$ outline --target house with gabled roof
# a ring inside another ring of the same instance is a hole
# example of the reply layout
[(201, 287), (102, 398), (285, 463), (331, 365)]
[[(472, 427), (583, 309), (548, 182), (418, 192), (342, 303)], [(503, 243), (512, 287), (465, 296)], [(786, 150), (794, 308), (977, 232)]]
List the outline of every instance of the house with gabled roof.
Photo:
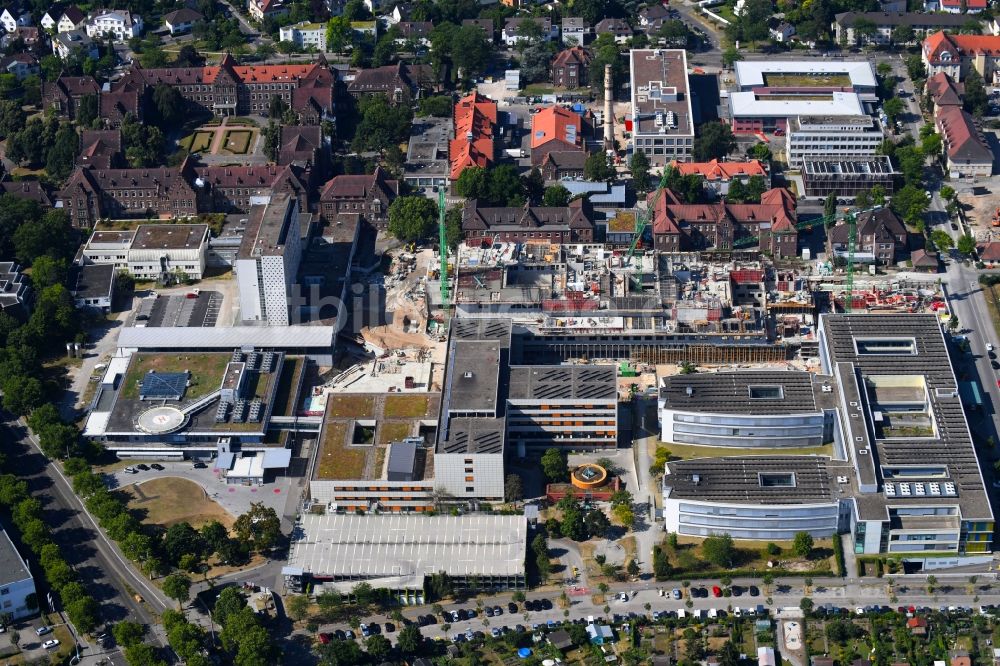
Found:
[(319, 201), (320, 213), (328, 224), (361, 220), (366, 221), (381, 230), (388, 227), (388, 211), (391, 204), (399, 195), (400, 189), (398, 180), (388, 178), (380, 166), (370, 175), (339, 175), (328, 181), (321, 190)]
[(483, 207), (477, 199), (466, 200), (463, 210), (462, 231), (466, 242), (479, 242), (497, 239), (504, 242), (561, 244), (566, 243), (587, 243), (593, 240), (595, 227), (592, 208), (585, 199), (572, 200), (566, 207), (550, 207), (525, 205), (521, 207)]

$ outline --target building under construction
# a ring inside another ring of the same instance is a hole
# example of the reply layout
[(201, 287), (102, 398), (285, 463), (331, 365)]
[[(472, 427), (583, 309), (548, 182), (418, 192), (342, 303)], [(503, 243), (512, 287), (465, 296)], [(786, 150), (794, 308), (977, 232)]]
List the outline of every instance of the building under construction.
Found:
[(881, 155), (877, 156), (850, 158), (830, 158), (812, 157), (803, 159), (802, 176), (806, 196), (815, 197), (826, 197), (832, 194), (839, 197), (853, 197), (878, 185), (885, 189), (886, 194), (893, 193), (893, 178), (896, 174), (888, 157)]

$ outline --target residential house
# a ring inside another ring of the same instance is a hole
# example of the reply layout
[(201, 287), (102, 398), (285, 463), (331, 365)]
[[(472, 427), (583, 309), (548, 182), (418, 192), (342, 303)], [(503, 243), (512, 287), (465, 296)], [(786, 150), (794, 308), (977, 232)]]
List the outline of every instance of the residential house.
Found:
[(408, 20), (409, 17), (412, 11), (412, 6), (410, 3), (400, 2), (395, 5), (390, 13), (382, 17), (382, 20), (389, 26), (395, 25), (402, 21)]
[(89, 95), (98, 96), (100, 92), (100, 86), (92, 76), (61, 76), (53, 82), (43, 82), (41, 88), (42, 104), (45, 109), (53, 108), (58, 113), (71, 119), (75, 119), (77, 109), (82, 98)]
[(664, 4), (653, 4), (641, 9), (638, 16), (640, 26), (648, 33), (658, 30), (669, 17), (670, 12)]
[[(774, 188), (763, 193), (760, 204), (732, 204), (723, 202), (710, 204), (685, 204), (671, 190), (665, 190), (653, 211), (653, 240), (655, 249), (662, 252), (674, 252), (709, 249), (730, 250), (738, 248), (750, 249), (755, 247), (777, 259), (796, 257), (797, 244), (795, 197), (782, 188)], [(650, 193), (647, 199), (651, 204), (655, 194)]]
[(544, 178), (547, 182), (573, 179), (583, 179), (587, 154), (582, 151), (572, 150), (574, 151), (555, 151), (545, 153), (543, 160), (537, 165)]
[(8, 39), (5, 46), (9, 47), (11, 43), (9, 39), (12, 36), (15, 40), (19, 39), (24, 42), (25, 46), (29, 47), (33, 47), (40, 43), (41, 37), (40, 29), (36, 26), (24, 26), (18, 27), (13, 35), (7, 35)]
[(696, 175), (702, 180), (704, 189), (718, 197), (728, 195), (730, 185), (735, 179), (746, 185), (753, 176), (761, 177), (770, 189), (770, 177), (766, 166), (758, 160), (750, 160), (739, 162), (718, 161), (714, 159), (705, 163), (673, 161), (669, 165), (677, 170), (681, 176)]
[(781, 20), (783, 21), (774, 21), (774, 25), (769, 25), (769, 34), (774, 41), (780, 43), (786, 43), (790, 41), (792, 36), (796, 35), (795, 27), (791, 23)]
[(141, 17), (125, 10), (97, 9), (90, 14), (85, 25), (86, 34), (91, 37), (100, 37), (117, 42), (123, 42), (142, 35), (143, 30), (143, 22)]
[(530, 147), (532, 166), (539, 166), (545, 161), (546, 154), (554, 152), (578, 152), (585, 153), (583, 120), (580, 114), (561, 106), (554, 106), (545, 108), (532, 116)]
[(51, 208), (53, 203), (42, 182), (35, 180), (22, 180), (16, 181), (6, 178), (0, 181), (0, 196), (5, 195), (9, 195), (20, 198), (29, 199), (38, 203), (45, 208)]
[(4, 9), (0, 14), (0, 23), (6, 33), (15, 33), (19, 27), (26, 27), (32, 24), (31, 14), (26, 10), (13, 5)]
[(978, 176), (989, 177), (992, 173), (994, 155), (976, 126), (971, 116), (960, 107), (948, 106), (940, 109), (935, 116), (935, 122), (938, 132), (942, 138), (948, 174), (953, 178), (960, 177), (974, 178)]
[(51, 41), (53, 53), (64, 60), (69, 58), (78, 51), (82, 51), (85, 57), (95, 59), (99, 56), (98, 48), (91, 38), (82, 30), (71, 30), (73, 31), (63, 32), (53, 36)]
[(558, 53), (553, 60), (551, 68), (551, 80), (554, 86), (564, 88), (573, 89), (589, 86), (590, 64), (592, 59), (590, 53), (581, 46), (574, 46)]
[(596, 35), (609, 34), (613, 35), (617, 44), (624, 44), (634, 35), (633, 30), (630, 24), (624, 20), (619, 18), (605, 18), (598, 22), (593, 30)]
[(32, 290), (24, 276), (19, 265), (13, 262), (0, 262), (0, 311), (5, 313), (21, 321), (25, 321), (30, 313)]
[(952, 650), (948, 652), (950, 666), (972, 666), (972, 661), (968, 651), (962, 650)]
[(977, 251), (979, 259), (990, 268), (994, 268), (1000, 265), (1000, 241), (991, 241), (979, 245)]
[(371, 20), (369, 21), (352, 21), (350, 24), (352, 33), (363, 39), (371, 38), (373, 40), (377, 40), (378, 32), (379, 22), (375, 20)]
[(358, 71), (353, 81), (348, 84), (347, 89), (350, 94), (357, 98), (368, 95), (378, 94), (385, 95), (392, 104), (408, 104), (413, 100), (422, 96), (423, 91), (433, 88), (433, 72), (428, 65), (400, 63)]
[(976, 14), (982, 12), (988, 5), (987, 0), (924, 0), (924, 10), (928, 12), (935, 12), (940, 11), (955, 15), (959, 15)]
[(87, 19), (86, 14), (80, 9), (74, 5), (65, 8), (59, 17), (56, 26), (58, 34), (82, 29)]
[(899, 27), (909, 27), (913, 32), (915, 40), (922, 40), (927, 34), (943, 30), (960, 30), (967, 21), (967, 17), (959, 15), (904, 12), (872, 11), (874, 12), (844, 12), (836, 15), (833, 26), (835, 42), (850, 45), (858, 45), (862, 37), (855, 31), (855, 25), (860, 21), (873, 23), (876, 29), (875, 34), (867, 38), (868, 43), (883, 45), (895, 42), (892, 35)]
[(940, 109), (947, 107), (961, 107), (963, 103), (964, 86), (955, 83), (946, 72), (938, 72), (928, 78), (925, 84), (925, 91), (930, 97), (933, 105), (932, 110), (935, 116)]
[(167, 14), (163, 17), (164, 24), (171, 35), (183, 34), (188, 32), (193, 28), (194, 24), (204, 19), (202, 13), (190, 8), (184, 7)]
[[(921, 248), (913, 250), (910, 254), (910, 260), (908, 266), (917, 271), (926, 272), (937, 272), (939, 265), (939, 255)], [(920, 627), (915, 628), (911, 628), (911, 634), (915, 636), (926, 635), (926, 625), (920, 633)]]
[[(908, 238), (905, 226), (895, 213), (886, 207), (875, 211), (869, 211), (858, 215), (856, 222), (855, 261), (862, 263), (874, 263), (887, 266), (894, 265), (908, 249)], [(827, 230), (827, 251), (830, 256), (847, 257), (850, 240), (850, 225), (845, 222), (840, 222)]]
[(80, 141), (81, 151), (77, 158), (77, 164), (84, 167), (90, 167), (96, 169), (110, 169), (122, 167), (123, 151), (121, 131), (117, 129), (111, 130), (83, 130)]
[(303, 21), (297, 24), (281, 27), (279, 31), (279, 41), (292, 43), (302, 49), (313, 49), (324, 53), (327, 49), (327, 25), (322, 23)]
[[(922, 637), (927, 635), (928, 623), (926, 619), (922, 617), (912, 617), (907, 620), (907, 626), (912, 636), (920, 636)], [(919, 251), (914, 251), (914, 256)], [(925, 256), (928, 253), (924, 252)]]
[(562, 39), (562, 43), (567, 46), (583, 46), (590, 32), (589, 27), (584, 19), (580, 17), (567, 17), (562, 19), (561, 31)]
[(265, 17), (274, 18), (287, 14), (289, 9), (284, 0), (248, 0), (248, 13), (253, 20), (259, 23), (263, 21)]
[(39, 23), (42, 28), (50, 32), (55, 32), (62, 9), (62, 5), (52, 5), (43, 15)]
[(484, 18), (478, 18), (474, 19), (465, 19), (461, 22), (463, 27), (471, 26), (480, 28), (483, 32), (486, 38), (488, 43), (493, 43), (495, 36), (494, 24), (492, 19)]
[(40, 74), (40, 68), (39, 63), (36, 57), (30, 53), (24, 52), (5, 56), (0, 59), (0, 69), (3, 73), (12, 74), (20, 81), (29, 76)]
[(545, 41), (552, 41), (559, 38), (559, 26), (553, 24), (550, 18), (520, 17), (507, 19), (502, 31), (501, 40), (509, 47), (514, 47), (522, 41), (528, 41), (534, 38), (530, 34), (526, 35), (523, 25), (530, 22), (537, 26), (540, 30), (540, 38)]
[(330, 224), (365, 220), (380, 230), (388, 227), (388, 211), (391, 204), (399, 194), (399, 181), (386, 178), (385, 174), (381, 167), (377, 167), (372, 175), (343, 175), (337, 176), (327, 182), (322, 189), (319, 201), (320, 214)]
[(954, 81), (962, 81), (970, 67), (976, 69), (989, 86), (1000, 82), (1000, 68), (1000, 36), (986, 35), (960, 35), (939, 31), (925, 38), (922, 45), (922, 59), (929, 76), (942, 72), (948, 74)]
[(73, 297), (77, 308), (98, 310), (105, 313), (109, 312), (112, 305), (115, 283), (118, 271), (114, 264), (91, 264), (75, 265), (71, 268), (69, 280), (70, 292)]
[(434, 26), (432, 22), (428, 21), (400, 21), (397, 25), (400, 36), (394, 41), (397, 45), (404, 46), (410, 43), (417, 45), (417, 46), (430, 47), (430, 41), (429, 36)]
[(498, 238), (502, 242), (525, 243), (533, 242), (554, 244), (573, 243), (589, 243), (593, 241), (595, 228), (592, 209), (585, 199), (572, 200), (567, 207), (547, 207), (526, 205), (521, 207), (483, 207), (476, 199), (465, 201), (463, 210), (462, 231), (466, 242), (483, 242)]
[(497, 111), (497, 103), (475, 91), (457, 102), (454, 108), (454, 139), (449, 142), (449, 159), (450, 167), (449, 176), (452, 181), (457, 180), (465, 169), (471, 167), (487, 168), (495, 163)]
[(572, 639), (567, 631), (563, 629), (559, 629), (547, 635), (547, 639), (550, 644), (558, 650), (562, 652), (566, 652), (574, 647)]

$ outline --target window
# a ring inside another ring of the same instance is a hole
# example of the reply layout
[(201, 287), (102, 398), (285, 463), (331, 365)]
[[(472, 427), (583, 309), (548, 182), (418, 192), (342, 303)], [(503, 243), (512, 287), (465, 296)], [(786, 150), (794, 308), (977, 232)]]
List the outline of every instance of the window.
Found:
[(915, 339), (911, 338), (855, 338), (855, 344), (858, 355), (916, 355)]
[(759, 483), (762, 488), (790, 488), (795, 487), (795, 477), (794, 473), (759, 473)]
[(766, 399), (771, 400), (779, 400), (783, 398), (783, 387), (779, 386), (748, 386), (750, 400), (762, 400)]

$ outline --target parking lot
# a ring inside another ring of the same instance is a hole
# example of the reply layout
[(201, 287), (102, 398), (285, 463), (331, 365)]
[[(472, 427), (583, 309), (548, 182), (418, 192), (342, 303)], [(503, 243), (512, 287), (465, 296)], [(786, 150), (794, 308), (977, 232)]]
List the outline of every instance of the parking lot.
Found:
[(217, 291), (208, 291), (192, 290), (183, 293), (175, 294), (162, 294), (154, 292), (139, 300), (134, 316), (133, 325), (143, 325), (150, 327), (213, 327), (217, 324), (224, 299), (223, 294)]

